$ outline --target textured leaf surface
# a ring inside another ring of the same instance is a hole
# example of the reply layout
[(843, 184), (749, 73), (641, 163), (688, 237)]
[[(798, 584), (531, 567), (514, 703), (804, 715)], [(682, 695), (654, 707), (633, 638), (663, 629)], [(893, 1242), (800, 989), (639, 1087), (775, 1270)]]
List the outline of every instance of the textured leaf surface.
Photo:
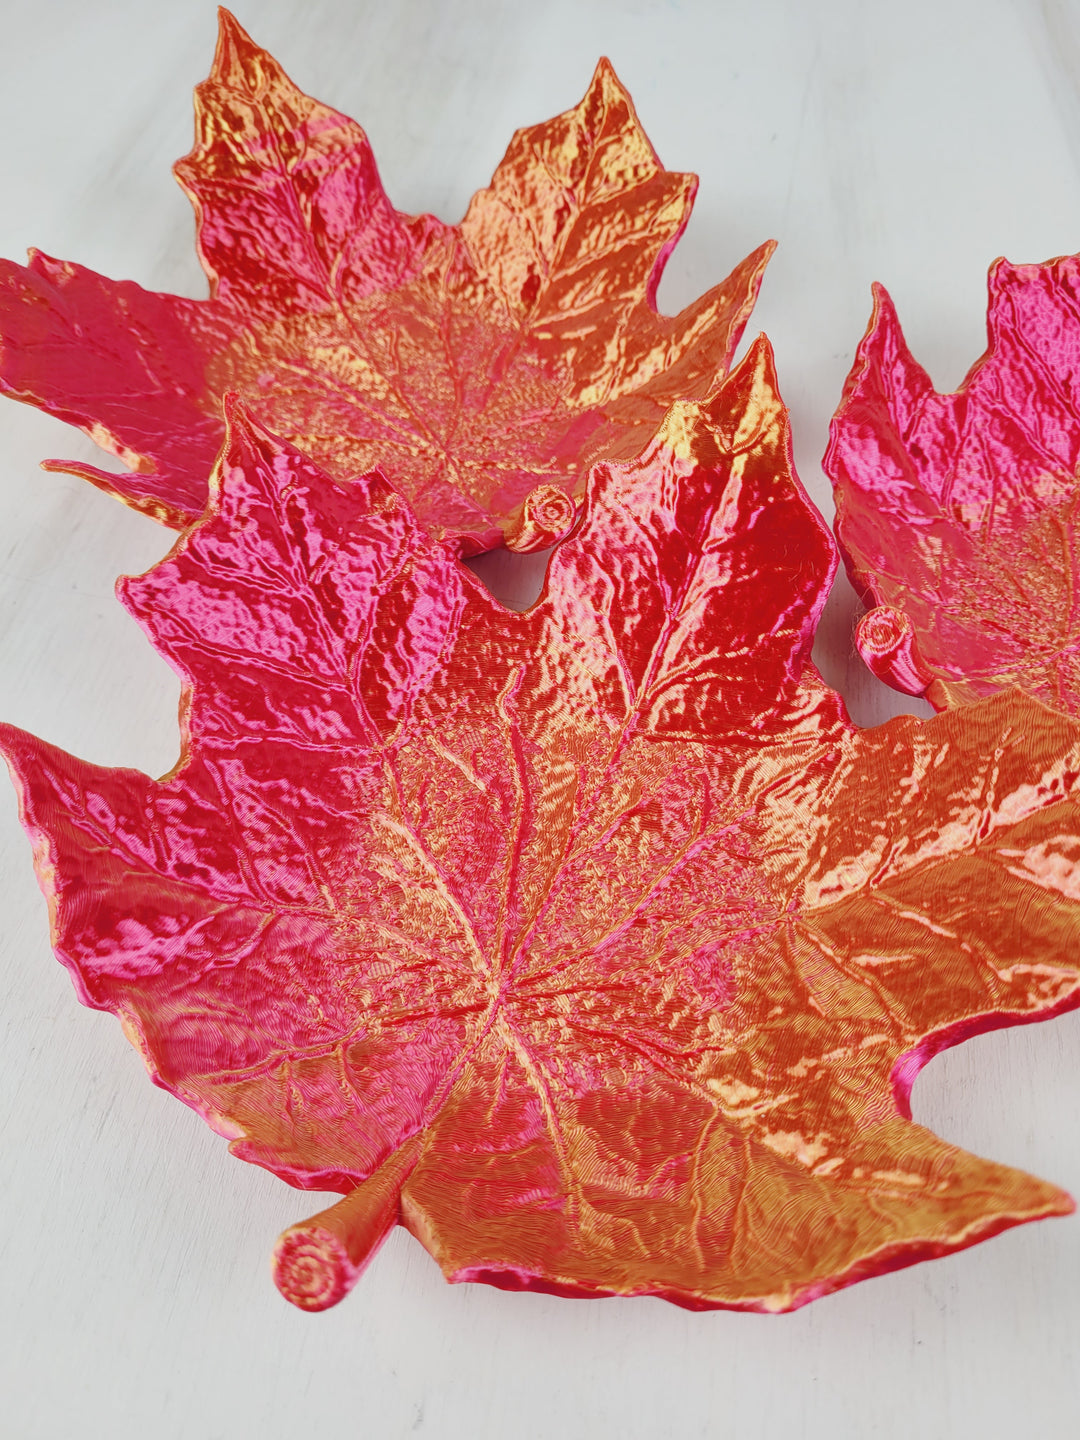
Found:
[(196, 148), (175, 170), (196, 208), (200, 252), (213, 297), (201, 302), (152, 293), (34, 253), (28, 267), (0, 264), (0, 387), (79, 426), (131, 467), (127, 476), (58, 461), (168, 524), (181, 527), (199, 516), (206, 502), (206, 480), (222, 441), (221, 396), (239, 391), (258, 417), (343, 481), (382, 465), (430, 529), (463, 534), (468, 550), (495, 544), (530, 490), (544, 483), (577, 494), (593, 460), (637, 455), (675, 399), (704, 397), (723, 376), (753, 304), (771, 245), (762, 246), (723, 283), (672, 319), (657, 314), (653, 301), (663, 264), (688, 219), (697, 181), (662, 169), (611, 66), (602, 61), (580, 106), (546, 123), (517, 133), (489, 188), (476, 194), (460, 227), (396, 212), (383, 191), (367, 136), (353, 121), (298, 92), (279, 65), (224, 11), (212, 75), (196, 92)]
[(860, 647), (874, 670), (903, 690), (926, 691), (936, 707), (972, 702), (1014, 685), (1073, 716), (1080, 716), (1080, 538), (1077, 533), (1080, 451), (1080, 260), (1066, 257), (1043, 265), (1013, 266), (999, 260), (990, 272), (989, 349), (955, 394), (938, 394), (904, 342), (893, 304), (878, 286), (874, 311), (835, 418), (826, 465), (837, 494), (837, 530), (857, 589), (886, 609), (863, 627)]
[(1, 732), (53, 915), (55, 944), (87, 1003), (119, 1013), (155, 1077), (231, 1138), (234, 1151), (297, 1185), (345, 1191), (344, 1208), (283, 1237), (278, 1266), (333, 1270), (310, 1308), (338, 1300), (368, 1251), (399, 1215), (452, 1277), (578, 1294), (659, 1294), (689, 1305), (785, 1309), (869, 1274), (966, 1245), (1007, 1225), (1071, 1208), (1058, 1189), (946, 1145), (908, 1119), (907, 1093), (920, 1064), (939, 1047), (985, 1027), (1058, 1011), (1078, 999), (1077, 729), (1018, 693), (923, 724), (910, 718), (858, 733), (806, 660), (834, 562), (831, 540), (790, 470), (788, 428), (762, 341), (708, 403), (677, 405), (642, 458), (595, 469), (579, 531), (556, 550), (542, 598), (524, 615), (504, 611), (379, 477), (343, 486), (237, 412), (205, 517), (158, 567), (122, 586), (122, 598), (185, 679), (183, 758), (165, 779), (89, 765), (10, 727)]

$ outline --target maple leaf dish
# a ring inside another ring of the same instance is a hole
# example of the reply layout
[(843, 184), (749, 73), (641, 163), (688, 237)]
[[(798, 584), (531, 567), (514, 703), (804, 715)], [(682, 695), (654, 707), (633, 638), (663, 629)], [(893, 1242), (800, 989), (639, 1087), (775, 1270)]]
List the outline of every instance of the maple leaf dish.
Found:
[(807, 657), (836, 561), (830, 535), (798, 484), (767, 342), (761, 339), (710, 398), (674, 405), (640, 457), (594, 465), (577, 529), (553, 551), (542, 596), (523, 614), (503, 609), (382, 476), (336, 479), (233, 403), (206, 510), (159, 565), (119, 586), (122, 600), (184, 680), (182, 757), (164, 779), (88, 764), (9, 726), (0, 731), (51, 912), (55, 947), (87, 1004), (117, 1013), (156, 1081), (201, 1113), (238, 1154), (302, 1188), (340, 1192), (342, 1202), (285, 1232), (274, 1255), (278, 1286), (299, 1306), (321, 1310), (342, 1297), (394, 1223), (405, 1224), (451, 1278), (570, 1295), (658, 1295), (687, 1306), (783, 1311), (867, 1276), (968, 1245), (1011, 1225), (1073, 1208), (1056, 1187), (951, 1146), (912, 1121), (907, 1097), (920, 1066), (940, 1048), (986, 1028), (1056, 1013), (1080, 1000), (1076, 839), (1080, 738), (1072, 721), (1016, 691), (923, 722), (910, 717), (858, 732)]
[[(707, 396), (726, 372), (757, 294), (772, 242), (759, 247), (723, 283), (669, 319), (653, 303), (665, 261), (688, 220), (697, 179), (663, 170), (611, 65), (602, 60), (580, 106), (516, 134), (489, 187), (475, 195), (460, 226), (396, 212), (382, 188), (368, 137), (355, 122), (305, 95), (223, 10), (212, 75), (196, 91), (196, 146), (175, 172), (195, 206), (199, 255), (211, 285), (205, 301), (159, 294), (32, 251), (28, 267), (0, 261), (0, 390), (80, 427), (129, 467), (119, 474), (75, 461), (48, 461), (45, 466), (78, 474), (166, 524), (180, 528), (199, 518), (207, 502), (207, 479), (223, 440), (222, 395), (238, 391), (258, 419), (302, 449), (338, 481), (382, 466), (424, 525), (473, 554), (505, 541), (520, 549), (543, 548), (567, 530), (589, 466), (602, 458), (632, 458), (647, 444), (671, 402)], [(547, 515), (522, 516), (525, 497), (547, 485)]]
[(834, 418), (825, 467), (833, 481), (837, 507), (836, 529), (853, 583), (872, 608), (858, 628), (858, 649), (877, 676), (908, 694), (924, 694), (937, 708), (970, 703), (1015, 686), (1073, 717), (1080, 717), (1080, 590), (1078, 586), (1080, 474), (1080, 257), (1064, 257), (1036, 266), (996, 261), (989, 278), (988, 349), (954, 394), (939, 394), (904, 342), (894, 306), (883, 287), (875, 287), (874, 311)]

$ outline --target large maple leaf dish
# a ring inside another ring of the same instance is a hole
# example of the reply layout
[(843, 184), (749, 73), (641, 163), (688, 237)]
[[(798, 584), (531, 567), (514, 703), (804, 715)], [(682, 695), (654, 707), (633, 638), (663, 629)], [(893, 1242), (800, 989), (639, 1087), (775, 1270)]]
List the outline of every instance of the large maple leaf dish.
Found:
[(637, 455), (675, 399), (704, 397), (727, 371), (773, 245), (763, 245), (724, 282), (672, 319), (658, 314), (653, 300), (666, 258), (688, 220), (697, 180), (662, 169), (610, 64), (602, 61), (580, 106), (548, 122), (517, 133), (489, 188), (475, 195), (460, 226), (396, 212), (381, 186), (370, 144), (359, 125), (301, 92), (224, 10), (213, 71), (196, 93), (196, 147), (175, 171), (196, 209), (199, 253), (212, 289), (207, 301), (157, 294), (33, 252), (28, 266), (0, 264), (0, 388), (82, 428), (130, 467), (121, 475), (77, 462), (46, 462), (85, 477), (167, 524), (181, 528), (202, 514), (210, 471), (222, 442), (221, 396), (239, 391), (256, 416), (341, 480), (382, 465), (432, 531), (459, 535), (464, 550), (475, 553), (513, 533), (526, 494), (543, 484), (576, 496), (592, 461)]
[(989, 277), (988, 349), (955, 393), (940, 395), (905, 343), (892, 301), (882, 287), (875, 287), (874, 310), (835, 416), (825, 466), (832, 479), (837, 501), (837, 532), (854, 584), (874, 608), (861, 624), (857, 644), (878, 677), (909, 693), (924, 693), (937, 708), (976, 701), (1014, 685), (1074, 717), (1080, 717), (1080, 601), (1077, 517), (1080, 482), (1080, 257), (1064, 257), (1037, 266), (995, 262)]
[(1078, 729), (1018, 692), (923, 723), (908, 717), (859, 733), (806, 659), (835, 561), (830, 535), (798, 486), (767, 344), (760, 340), (710, 401), (676, 405), (641, 458), (594, 468), (579, 528), (554, 551), (542, 596), (526, 613), (505, 611), (379, 476), (341, 484), (235, 409), (205, 516), (152, 571), (121, 584), (122, 599), (184, 679), (182, 757), (163, 780), (88, 764), (10, 726), (0, 731), (51, 910), (55, 946), (87, 1004), (118, 1013), (156, 1081), (196, 1108), (239, 1154), (298, 1186), (342, 1192), (342, 1203), (285, 1233), (275, 1254), (280, 1289), (309, 1310), (339, 1300), (388, 1229), (400, 1219), (452, 1278), (578, 1295), (659, 1295), (689, 1306), (785, 1310), (860, 1278), (967, 1245), (1009, 1225), (1071, 1209), (1061, 1190), (943, 1143), (911, 1120), (906, 1097), (919, 1066), (939, 1048), (983, 1028), (1055, 1013), (1080, 999), (1076, 869)]

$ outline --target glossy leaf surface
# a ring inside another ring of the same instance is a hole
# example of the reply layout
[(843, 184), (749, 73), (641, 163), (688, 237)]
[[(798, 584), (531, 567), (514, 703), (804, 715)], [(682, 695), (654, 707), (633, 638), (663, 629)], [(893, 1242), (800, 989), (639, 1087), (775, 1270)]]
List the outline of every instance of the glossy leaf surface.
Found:
[(453, 1278), (579, 1294), (658, 1294), (687, 1305), (787, 1309), (867, 1275), (964, 1246), (1017, 1222), (1069, 1210), (1069, 1197), (1047, 1184), (946, 1145), (910, 1120), (906, 1096), (920, 1065), (940, 1047), (983, 1028), (1055, 1012), (1080, 999), (1077, 862), (1078, 729), (1017, 693), (922, 724), (910, 718), (858, 732), (806, 659), (835, 562), (831, 540), (791, 471), (787, 421), (762, 341), (709, 402), (676, 406), (639, 460), (595, 468), (579, 530), (555, 550), (542, 598), (522, 615), (503, 610), (379, 477), (343, 486), (237, 413), (205, 517), (157, 568), (121, 586), (124, 601), (185, 679), (183, 759), (164, 780), (86, 764), (18, 730), (1, 732), (53, 915), (56, 948), (88, 1004), (119, 1013), (155, 1077), (231, 1139), (234, 1151), (298, 1185), (344, 1191), (343, 1205), (284, 1235), (275, 1261), (281, 1287), (307, 1309), (334, 1303), (399, 1216)]
[(653, 303), (664, 261), (688, 220), (697, 181), (662, 169), (611, 66), (602, 61), (579, 107), (516, 134), (488, 189), (477, 193), (459, 227), (396, 212), (381, 186), (370, 144), (359, 125), (298, 91), (279, 65), (224, 11), (212, 76), (196, 90), (196, 148), (175, 169), (197, 212), (199, 250), (213, 293), (205, 302), (158, 294), (34, 253), (28, 267), (0, 265), (0, 387), (82, 428), (131, 467), (125, 476), (58, 461), (168, 524), (181, 527), (198, 517), (207, 501), (206, 480), (222, 441), (221, 396), (237, 390), (260, 420), (295, 443), (340, 481), (383, 465), (429, 529), (463, 535), (467, 551), (488, 548), (513, 526), (525, 495), (543, 483), (577, 495), (593, 460), (637, 455), (675, 399), (704, 397), (723, 376), (753, 303), (772, 244), (759, 248), (726, 281), (672, 319), (658, 314)]
[(1080, 453), (1080, 259), (1064, 258), (1042, 265), (1014, 266), (999, 260), (990, 273), (989, 348), (955, 394), (939, 394), (906, 346), (891, 300), (877, 286), (874, 312), (834, 419), (826, 466), (836, 491), (838, 533), (856, 588), (884, 610), (871, 614), (860, 633), (860, 650), (877, 674), (911, 694), (924, 690), (937, 708), (972, 702), (1014, 685), (1072, 716), (1080, 716), (1080, 538), (1077, 531)]

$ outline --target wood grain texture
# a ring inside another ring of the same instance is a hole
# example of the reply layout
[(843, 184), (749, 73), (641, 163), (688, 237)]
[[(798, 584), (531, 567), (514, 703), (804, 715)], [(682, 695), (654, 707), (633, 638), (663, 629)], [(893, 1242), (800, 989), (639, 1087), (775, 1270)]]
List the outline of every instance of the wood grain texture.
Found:
[[(575, 1302), (445, 1284), (422, 1250), (400, 1231), (339, 1310), (308, 1317), (283, 1304), (268, 1276), (272, 1239), (298, 1215), (296, 1194), (256, 1168), (237, 1164), (197, 1117), (151, 1086), (113, 1019), (81, 1009), (48, 947), (45, 913), (11, 795), (0, 799), (0, 989), (5, 1058), (0, 1096), (0, 1373), (8, 1433), (20, 1440), (114, 1437), (440, 1436), (655, 1440), (667, 1436), (1073, 1436), (1080, 1413), (1080, 1218), (1027, 1227), (957, 1256), (869, 1282), (788, 1317), (687, 1314), (653, 1301)], [(702, 175), (696, 212), (658, 296), (668, 314), (699, 294), (769, 234), (781, 239), (750, 332), (769, 331), (793, 417), (800, 474), (824, 508), (828, 489), (818, 469), (828, 422), (868, 313), (870, 280), (887, 282), (937, 386), (955, 385), (983, 343), (985, 266), (998, 253), (1026, 262), (1080, 248), (1080, 98), (1067, 55), (1080, 53), (1080, 18), (1068, 0), (912, 0), (906, 7), (800, 0), (500, 4), (497, 0), (250, 0), (237, 16), (305, 88), (366, 125), (393, 203), (455, 221), (491, 173), (512, 131), (577, 101), (601, 52), (612, 57), (664, 162)], [(190, 89), (206, 74), (216, 29), (210, 3), (49, 0), (5, 14), (0, 61), (0, 119), (4, 127), (0, 253), (18, 258), (29, 244), (155, 288), (202, 295), (189, 210), (168, 169), (191, 145)], [(0, 708), (4, 717), (96, 762), (163, 772), (175, 760), (177, 682), (111, 595), (116, 575), (142, 570), (169, 547), (171, 535), (78, 480), (37, 471), (44, 455), (99, 456), (65, 429), (26, 408), (0, 410)], [(914, 1091), (915, 1116), (952, 1141), (1080, 1192), (1080, 1015), (976, 1040), (934, 1061)], [(828, 610), (819, 657), (863, 724), (908, 706), (862, 672), (851, 648), (852, 600), (841, 588)]]

